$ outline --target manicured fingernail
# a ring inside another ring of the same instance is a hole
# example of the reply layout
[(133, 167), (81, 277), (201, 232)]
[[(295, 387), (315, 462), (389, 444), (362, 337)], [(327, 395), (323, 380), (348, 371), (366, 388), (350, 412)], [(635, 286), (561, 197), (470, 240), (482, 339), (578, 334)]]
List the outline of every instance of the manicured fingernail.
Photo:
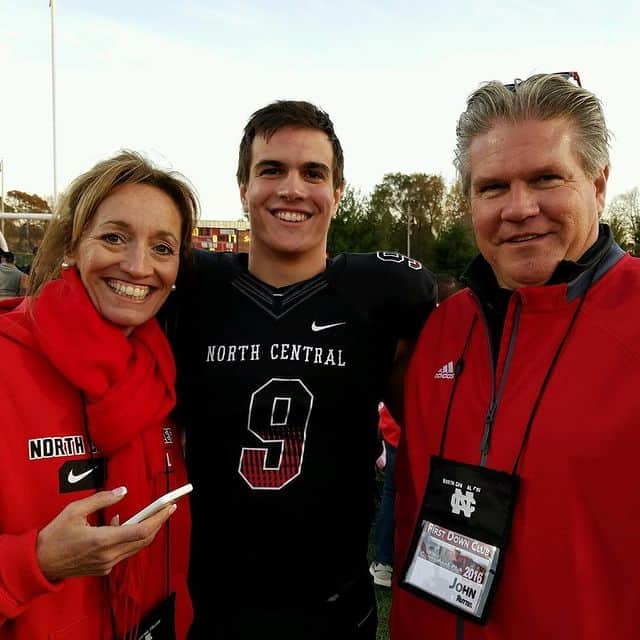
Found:
[(112, 490), (112, 493), (116, 496), (120, 497), (126, 495), (128, 489), (124, 486), (120, 486)]
[(174, 513), (176, 511), (177, 507), (177, 505), (176, 504), (172, 504), (170, 510), (170, 514)]

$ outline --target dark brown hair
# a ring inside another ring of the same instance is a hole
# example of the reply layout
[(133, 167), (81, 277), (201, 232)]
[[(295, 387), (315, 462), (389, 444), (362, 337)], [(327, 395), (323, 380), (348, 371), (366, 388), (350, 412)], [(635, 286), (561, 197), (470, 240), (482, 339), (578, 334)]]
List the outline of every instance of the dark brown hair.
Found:
[(245, 127), (239, 150), (238, 166), (236, 176), (239, 185), (247, 185), (250, 175), (252, 143), (257, 135), (264, 137), (267, 141), (279, 130), (286, 127), (313, 129), (323, 131), (327, 136), (333, 148), (333, 164), (332, 168), (334, 188), (338, 189), (344, 185), (344, 159), (341, 144), (335, 133), (332, 121), (327, 113), (310, 103), (305, 101), (278, 100), (254, 112)]

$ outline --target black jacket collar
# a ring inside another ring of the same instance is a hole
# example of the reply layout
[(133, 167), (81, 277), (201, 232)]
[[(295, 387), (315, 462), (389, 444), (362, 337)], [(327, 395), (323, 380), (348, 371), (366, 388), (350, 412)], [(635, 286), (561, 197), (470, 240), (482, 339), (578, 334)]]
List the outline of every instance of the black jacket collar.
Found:
[[(568, 299), (573, 299), (585, 291), (583, 281), (588, 281), (591, 270), (597, 268), (597, 272), (594, 281), (598, 279), (625, 254), (615, 242), (609, 226), (600, 222), (598, 239), (577, 261), (563, 260), (559, 263), (546, 285), (551, 285), (563, 283), (568, 283)], [(494, 272), (484, 257), (479, 253), (462, 275), (461, 280), (476, 293), (481, 300), (497, 296), (510, 297), (511, 291), (499, 287)], [(505, 292), (500, 295), (499, 291)]]
[[(599, 226), (599, 236), (595, 243), (576, 261), (562, 260), (558, 265), (547, 284), (548, 285), (567, 283), (567, 301), (573, 300), (585, 293), (587, 288), (599, 279), (625, 254), (616, 243), (608, 226), (602, 222)], [(493, 354), (497, 356), (505, 317), (512, 291), (500, 287), (490, 265), (480, 253), (472, 262), (461, 277), (462, 281), (474, 292), (480, 303), (488, 326)]]

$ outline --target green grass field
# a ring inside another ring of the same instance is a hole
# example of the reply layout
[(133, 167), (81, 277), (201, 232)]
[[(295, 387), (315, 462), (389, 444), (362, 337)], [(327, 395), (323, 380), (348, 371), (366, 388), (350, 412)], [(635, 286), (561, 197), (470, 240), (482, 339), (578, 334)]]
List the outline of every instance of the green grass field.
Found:
[(379, 620), (377, 634), (377, 640), (389, 640), (389, 628), (388, 624), (391, 600), (391, 589), (385, 587), (375, 586)]

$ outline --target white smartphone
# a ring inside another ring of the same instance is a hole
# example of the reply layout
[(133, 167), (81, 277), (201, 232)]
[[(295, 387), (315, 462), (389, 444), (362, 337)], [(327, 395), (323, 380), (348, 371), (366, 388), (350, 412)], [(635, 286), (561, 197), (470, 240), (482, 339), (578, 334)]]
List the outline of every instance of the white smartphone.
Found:
[(145, 507), (122, 524), (125, 525), (137, 523), (149, 517), (167, 505), (174, 502), (183, 496), (191, 492), (193, 488), (192, 484), (188, 483), (180, 487), (163, 495)]

